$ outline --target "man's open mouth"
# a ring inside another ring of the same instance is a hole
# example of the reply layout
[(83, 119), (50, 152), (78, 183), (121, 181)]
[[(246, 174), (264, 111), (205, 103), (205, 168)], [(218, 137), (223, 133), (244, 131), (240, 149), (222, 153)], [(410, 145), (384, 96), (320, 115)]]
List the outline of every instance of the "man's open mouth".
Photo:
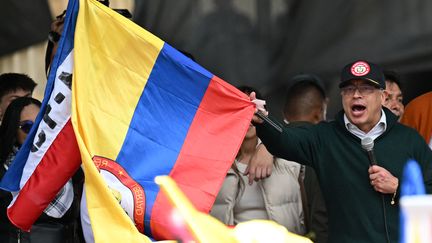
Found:
[(351, 109), (353, 110), (351, 111), (357, 112), (364, 111), (366, 108), (366, 106), (362, 105), (353, 105)]
[(366, 106), (362, 105), (353, 105), (351, 108), (353, 116), (359, 117), (363, 115), (364, 114), (366, 110)]

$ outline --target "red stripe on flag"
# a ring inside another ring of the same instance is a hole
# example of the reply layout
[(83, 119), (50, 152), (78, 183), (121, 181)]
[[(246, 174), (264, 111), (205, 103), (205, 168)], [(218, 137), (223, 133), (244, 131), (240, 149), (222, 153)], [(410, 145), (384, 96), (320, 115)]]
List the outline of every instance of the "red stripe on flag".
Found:
[[(178, 158), (170, 175), (177, 183), (180, 188), (199, 211), (207, 213), (209, 212), (219, 191), (227, 172), (234, 160), (251, 120), (255, 108), (245, 95), (217, 77), (213, 77), (196, 113), (191, 125)], [(174, 235), (168, 235), (168, 229), (179, 228), (172, 225), (171, 207), (165, 195), (158, 193), (151, 214), (151, 224), (152, 234), (155, 239), (173, 239)]]
[[(33, 224), (52, 200), (53, 200), (58, 192), (73, 175), (77, 170), (81, 163), (81, 159), (79, 150), (71, 122), (70, 118), (62, 130), (59, 133), (27, 182), (21, 190), (14, 204), (8, 208), (7, 213), (10, 220), (13, 224), (22, 229), (29, 230)], [(25, 208), (30, 210), (21, 210)]]

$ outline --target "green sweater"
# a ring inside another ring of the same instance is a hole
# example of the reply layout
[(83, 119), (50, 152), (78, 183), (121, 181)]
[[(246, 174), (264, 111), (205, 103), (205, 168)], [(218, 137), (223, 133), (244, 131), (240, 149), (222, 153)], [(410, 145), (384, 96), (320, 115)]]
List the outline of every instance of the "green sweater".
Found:
[[(340, 111), (333, 122), (322, 122), (316, 125), (309, 125), (286, 128), (281, 133), (266, 123), (257, 125), (257, 134), (269, 150), (274, 156), (302, 163), (313, 167), (317, 173), (326, 202), (329, 220), (329, 242), (386, 242), (385, 226), (383, 214), (382, 195), (374, 190), (370, 183), (368, 171), (369, 165), (367, 154), (362, 148), (360, 139), (349, 132), (345, 127), (343, 119), (343, 111)], [(397, 118), (388, 110), (384, 108), (387, 119), (387, 127), (385, 132), (375, 140), (374, 152), (379, 165), (387, 169), (392, 175), (398, 177), (400, 186), (403, 168), (408, 159), (414, 159), (421, 165), (427, 193), (432, 193), (432, 152), (422, 138), (416, 131), (397, 122)], [(384, 195), (385, 203), (385, 210), (389, 234), (391, 242), (398, 242), (399, 234), (399, 205), (390, 205), (392, 194)]]

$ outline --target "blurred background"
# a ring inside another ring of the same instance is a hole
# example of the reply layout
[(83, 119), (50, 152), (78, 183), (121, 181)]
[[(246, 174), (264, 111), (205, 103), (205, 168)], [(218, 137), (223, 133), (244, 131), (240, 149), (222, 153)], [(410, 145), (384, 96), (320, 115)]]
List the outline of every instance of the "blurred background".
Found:
[[(132, 21), (143, 27), (178, 49), (191, 53), (199, 64), (223, 79), (234, 85), (248, 85), (259, 89), (265, 96), (271, 113), (280, 117), (281, 106), (284, 101), (285, 91), (294, 75), (304, 73), (313, 73), (321, 77), (330, 98), (328, 118), (332, 119), (335, 113), (341, 109), (338, 85), (340, 71), (344, 65), (357, 59), (366, 59), (381, 65), (386, 69), (398, 72), (401, 76), (405, 104), (413, 98), (432, 89), (432, 0), (334, 0), (330, 1), (314, 0), (119, 0), (110, 0), (110, 8), (128, 9), (133, 15)], [(67, 0), (1, 0), (0, 5), (0, 72), (19, 72), (26, 73), (39, 83), (35, 96), (42, 100), (46, 79), (44, 61), (48, 34), (52, 20), (66, 8)]]

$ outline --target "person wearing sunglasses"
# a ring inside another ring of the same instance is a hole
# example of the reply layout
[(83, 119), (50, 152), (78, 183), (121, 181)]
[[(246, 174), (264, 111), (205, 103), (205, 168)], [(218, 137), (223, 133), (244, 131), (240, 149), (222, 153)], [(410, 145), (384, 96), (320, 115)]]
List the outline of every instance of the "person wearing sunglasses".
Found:
[(36, 99), (28, 97), (20, 97), (11, 102), (11, 103), (6, 110), (4, 118), (0, 128), (0, 162), (2, 163), (3, 167), (7, 169), (11, 163), (16, 153), (23, 143), (29, 132), (40, 109), (41, 103)]
[[(35, 99), (28, 97), (20, 97), (12, 101), (6, 109), (0, 128), (0, 180), (8, 169), (15, 157), (19, 149), (25, 140), (33, 124), (41, 106), (41, 102)], [(17, 242), (21, 237), (18, 235), (23, 233), (13, 226), (9, 221), (6, 214), (6, 210), (12, 198), (11, 193), (6, 191), (0, 190), (0, 242)], [(13, 241), (15, 237), (17, 239)]]
[[(11, 193), (0, 189), (0, 242), (20, 242), (24, 243), (29, 242), (63, 242), (72, 243), (80, 242), (79, 237), (76, 232), (81, 232), (76, 226), (79, 214), (79, 201), (74, 199), (75, 202), (61, 218), (55, 218), (48, 215), (47, 210), (52, 204), (64, 203), (61, 195), (65, 195), (67, 193), (59, 193), (32, 227), (31, 232), (24, 232), (12, 225), (7, 216), (7, 208), (12, 199)], [(41, 102), (31, 97), (20, 97), (12, 101), (6, 110), (0, 129), (0, 178), (1, 180), (9, 167), (13, 162), (16, 155), (33, 126), (41, 107)], [(69, 186), (66, 184), (64, 188), (73, 186), (71, 181)]]

